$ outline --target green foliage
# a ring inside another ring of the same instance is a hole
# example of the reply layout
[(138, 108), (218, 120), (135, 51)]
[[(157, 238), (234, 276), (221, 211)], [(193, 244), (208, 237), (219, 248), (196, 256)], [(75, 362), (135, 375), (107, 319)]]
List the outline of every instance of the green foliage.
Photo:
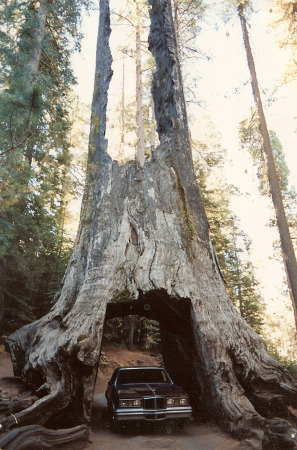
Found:
[(177, 33), (181, 58), (183, 60), (194, 57), (201, 57), (201, 52), (197, 46), (195, 40), (201, 29), (201, 21), (205, 13), (206, 6), (202, 0), (174, 0), (173, 5), (173, 12)]
[[(250, 116), (241, 121), (239, 128), (239, 136), (242, 148), (248, 152), (249, 152), (257, 169), (257, 174), (259, 181), (259, 190), (262, 195), (267, 196), (271, 195), (267, 175), (266, 164), (262, 148), (262, 141), (259, 129), (259, 120), (255, 112)], [(292, 231), (293, 237), (296, 233), (297, 217), (297, 194), (295, 188), (289, 185), (289, 170), (285, 160), (282, 146), (274, 131), (269, 131), (269, 135), (277, 174), (279, 184), (289, 227)], [(271, 225), (276, 226), (276, 221), (275, 219), (271, 221)]]
[[(0, 204), (0, 254), (4, 262), (5, 272), (5, 285), (0, 288), (5, 293), (6, 327), (10, 331), (44, 314), (48, 308), (53, 294), (57, 290), (68, 260), (72, 243), (64, 231), (68, 217), (67, 205), (76, 192), (81, 182), (71, 173), (73, 154), (70, 140), (72, 127), (71, 88), (75, 81), (70, 64), (71, 51), (78, 48), (81, 35), (78, 28), (82, 6), (89, 6), (89, 1), (68, 0), (64, 2), (36, 1), (24, 2), (13, 0), (0, 5)], [(39, 13), (42, 6), (47, 15), (44, 28)]]
[[(236, 245), (236, 239), (234, 245), (232, 252), (228, 252), (227, 256), (228, 262), (228, 271), (226, 272), (227, 290), (230, 297), (244, 319), (259, 333), (261, 333), (263, 324), (264, 303), (258, 290), (259, 283), (255, 278), (253, 265), (249, 261), (245, 262), (241, 260), (239, 255), (245, 250), (246, 254), (248, 254), (248, 248), (241, 248)], [(233, 229), (234, 237), (238, 239), (236, 235), (236, 228)]]
[[(260, 191), (262, 195), (269, 195), (269, 188), (267, 176), (267, 172), (265, 166), (265, 160), (262, 148), (262, 140), (259, 128), (259, 120), (256, 114), (254, 112), (251, 117), (247, 118), (240, 122), (239, 131), (239, 136), (242, 148), (250, 153), (257, 168), (260, 187)], [(269, 134), (274, 159), (279, 183), (281, 190), (285, 197), (291, 198), (297, 195), (293, 188), (289, 189), (289, 185), (288, 180), (289, 170), (284, 157), (282, 146), (274, 131), (270, 131)]]
[(231, 193), (237, 192), (235, 188), (223, 181), (220, 172), (224, 160), (225, 152), (219, 144), (219, 139), (211, 122), (205, 118), (207, 132), (201, 140), (194, 142), (194, 148), (199, 156), (194, 162), (198, 183), (210, 226), (210, 233), (212, 242), (215, 249), (220, 266), (226, 285), (227, 291), (233, 303), (243, 317), (258, 333), (262, 331), (264, 306), (261, 296), (258, 290), (258, 283), (255, 277), (249, 254), (250, 242), (238, 225), (238, 219), (231, 213), (230, 204)]
[(123, 329), (123, 325), (124, 321), (123, 318), (117, 317), (116, 318), (108, 320), (105, 325), (103, 338), (103, 342), (105, 343), (109, 343), (114, 342), (121, 343), (122, 341)]
[(297, 361), (280, 355), (278, 351), (276, 346), (268, 339), (265, 339), (265, 340), (269, 354), (280, 363), (283, 367), (285, 369), (290, 373), (290, 375), (297, 379)]
[(296, 51), (297, 35), (297, 5), (296, 1), (274, 0), (273, 3), (274, 8), (270, 11), (273, 12), (273, 27), (278, 31), (278, 39), (280, 47), (285, 47), (288, 52), (289, 49), (290, 61), (284, 73), (283, 78), (283, 83), (291, 82), (296, 83), (297, 65)]
[(144, 319), (142, 323), (143, 331), (143, 336), (144, 348), (147, 350), (160, 350), (161, 342), (161, 340), (159, 322), (156, 321), (151, 319)]
[[(152, 350), (156, 351), (160, 350), (161, 342), (159, 322), (145, 317), (135, 316), (127, 316), (123, 318), (118, 317), (107, 321), (105, 326), (103, 340), (109, 343), (114, 342), (123, 344), (129, 348), (137, 348), (143, 350)], [(133, 328), (133, 332), (131, 335), (131, 326)]]

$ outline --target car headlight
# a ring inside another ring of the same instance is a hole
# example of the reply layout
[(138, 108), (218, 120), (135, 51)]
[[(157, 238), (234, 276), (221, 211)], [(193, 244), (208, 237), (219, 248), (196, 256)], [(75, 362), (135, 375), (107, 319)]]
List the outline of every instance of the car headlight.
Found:
[(166, 401), (167, 406), (185, 406), (189, 404), (188, 398), (186, 397), (179, 397), (175, 398), (167, 398)]
[(133, 399), (135, 400), (130, 399), (128, 400), (119, 400), (119, 406), (120, 408), (133, 407), (137, 407), (141, 406), (141, 399)]

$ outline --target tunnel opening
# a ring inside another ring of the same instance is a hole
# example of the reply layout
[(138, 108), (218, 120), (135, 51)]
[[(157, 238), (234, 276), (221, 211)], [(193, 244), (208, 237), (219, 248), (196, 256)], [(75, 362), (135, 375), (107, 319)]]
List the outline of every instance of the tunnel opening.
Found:
[(152, 355), (161, 353), (161, 345), (160, 326), (157, 320), (150, 319), (145, 316), (135, 315), (127, 315), (123, 317), (117, 317), (107, 320), (105, 324), (105, 329), (103, 337), (102, 348), (112, 344), (118, 345), (131, 351), (140, 350), (151, 353)]
[[(107, 304), (104, 330), (98, 368), (96, 384), (96, 391), (106, 389), (106, 380), (107, 366), (112, 366), (113, 371), (116, 367), (115, 360), (106, 357), (106, 352), (111, 342), (113, 342), (113, 349), (117, 353), (124, 349), (134, 350), (135, 357), (130, 353), (129, 365), (134, 366), (156, 365), (165, 367), (174, 383), (182, 387), (188, 395), (193, 409), (193, 416), (202, 420), (199, 410), (202, 388), (201, 367), (195, 346), (193, 314), (191, 300), (187, 298), (178, 298), (170, 297), (165, 290), (155, 290), (145, 294), (141, 293), (138, 300), (125, 299), (125, 301), (114, 301)], [(153, 363), (147, 364), (146, 354), (150, 356)], [(143, 352), (144, 357), (138, 356)], [(103, 381), (105, 377), (105, 387)]]

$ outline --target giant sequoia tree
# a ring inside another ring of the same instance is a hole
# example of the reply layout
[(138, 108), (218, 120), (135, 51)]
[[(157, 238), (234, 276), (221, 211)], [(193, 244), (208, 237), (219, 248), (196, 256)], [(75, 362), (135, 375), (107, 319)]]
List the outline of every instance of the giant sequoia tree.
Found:
[[(108, 157), (105, 137), (107, 93), (112, 72), (109, 45), (110, 24), (108, 0), (100, 0), (100, 19), (95, 83), (86, 185), (79, 228), (75, 248), (64, 278), (63, 286), (51, 311), (38, 321), (17, 331), (8, 340), (15, 372), (33, 386), (42, 397), (31, 406), (2, 419), (3, 429), (14, 428), (0, 439), (0, 445), (27, 430), (30, 423), (49, 427), (89, 424), (104, 322), (106, 318), (131, 314), (145, 315), (160, 320), (164, 363), (176, 381), (183, 385), (190, 395), (195, 412), (201, 417), (215, 419), (238, 436), (251, 439), (271, 449), (275, 442), (281, 448), (292, 448), (297, 445), (296, 431), (287, 420), (290, 415), (287, 405), (297, 406), (297, 385), (267, 353), (265, 344), (236, 311), (226, 292), (225, 287), (209, 237), (208, 224), (197, 185), (193, 166), (185, 105), (170, 0), (150, 0), (151, 31), (149, 41), (150, 49), (156, 60), (156, 69), (152, 86), (160, 144), (143, 167), (133, 161), (122, 165)], [(36, 427), (36, 433), (41, 433), (44, 428)], [(72, 428), (68, 439), (74, 438)]]

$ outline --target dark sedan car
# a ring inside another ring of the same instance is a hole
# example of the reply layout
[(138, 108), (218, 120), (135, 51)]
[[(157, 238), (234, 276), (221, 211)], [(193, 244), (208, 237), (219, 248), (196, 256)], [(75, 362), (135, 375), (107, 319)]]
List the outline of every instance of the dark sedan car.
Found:
[(117, 368), (113, 374), (105, 394), (108, 406), (108, 410), (114, 424), (120, 421), (157, 421), (169, 419), (177, 420), (181, 423), (191, 417), (192, 411), (188, 397), (182, 388), (174, 384), (164, 368), (154, 367), (124, 367), (122, 368)]

